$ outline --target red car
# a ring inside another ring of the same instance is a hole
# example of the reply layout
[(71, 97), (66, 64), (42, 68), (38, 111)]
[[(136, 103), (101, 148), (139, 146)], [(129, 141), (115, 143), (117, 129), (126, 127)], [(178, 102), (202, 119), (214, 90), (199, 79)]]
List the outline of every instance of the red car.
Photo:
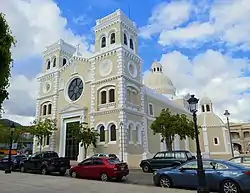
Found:
[(111, 179), (121, 180), (123, 177), (128, 175), (129, 173), (128, 165), (127, 164), (116, 159), (115, 158), (103, 157), (96, 158), (92, 157), (85, 160), (80, 163), (76, 166), (71, 167), (69, 173), (71, 177), (76, 178), (101, 179), (100, 180), (104, 181), (113, 180)]

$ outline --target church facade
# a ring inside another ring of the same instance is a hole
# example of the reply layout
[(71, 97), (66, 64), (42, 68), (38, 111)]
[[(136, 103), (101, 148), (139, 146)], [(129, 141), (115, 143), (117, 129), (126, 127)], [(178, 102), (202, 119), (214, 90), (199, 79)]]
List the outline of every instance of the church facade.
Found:
[[(143, 81), (142, 72), (142, 60), (138, 54), (138, 31), (134, 22), (131, 21), (120, 9), (103, 18), (96, 21), (95, 32), (95, 53), (90, 57), (86, 57), (81, 54), (78, 47), (73, 46), (61, 40), (47, 47), (43, 54), (44, 59), (42, 73), (38, 79), (40, 84), (39, 96), (37, 100), (36, 111), (36, 119), (52, 118), (57, 120), (58, 130), (44, 139), (42, 144), (39, 144), (36, 138), (34, 138), (34, 152), (39, 150), (39, 146), (41, 145), (44, 150), (49, 149), (58, 152), (60, 156), (67, 156), (73, 160), (82, 161), (83, 159), (84, 151), (79, 142), (74, 141), (68, 133), (69, 124), (73, 122), (86, 122), (100, 134), (96, 148), (91, 148), (87, 151), (89, 156), (95, 153), (114, 153), (132, 166), (138, 166), (141, 160), (150, 157), (157, 152), (166, 149), (165, 144), (160, 142), (160, 135), (154, 135), (150, 128), (151, 124), (160, 113), (163, 108), (168, 108), (174, 113), (185, 114), (191, 118), (188, 108), (187, 100), (190, 96), (179, 97), (174, 95), (176, 90), (171, 81), (163, 73), (162, 65), (158, 62), (153, 62), (151, 72)], [(201, 135), (202, 145), (203, 151), (213, 152), (213, 148), (218, 152), (224, 151), (224, 155), (229, 155), (228, 142), (227, 137), (227, 130), (221, 122), (217, 126), (217, 130), (210, 132), (209, 137), (207, 134), (210, 126), (206, 123), (202, 122), (203, 135)], [(195, 154), (195, 143), (190, 139), (181, 141), (177, 135), (173, 145), (174, 149), (187, 149)], [(207, 149), (208, 143), (212, 143), (213, 135), (217, 137), (220, 143)], [(212, 112), (201, 112), (202, 116), (211, 113)]]

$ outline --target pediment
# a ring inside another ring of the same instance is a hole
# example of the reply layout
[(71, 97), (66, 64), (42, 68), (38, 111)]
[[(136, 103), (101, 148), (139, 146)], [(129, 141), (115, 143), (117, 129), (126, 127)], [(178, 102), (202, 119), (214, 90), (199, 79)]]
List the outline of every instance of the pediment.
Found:
[(60, 112), (61, 114), (70, 112), (75, 111), (84, 111), (88, 109), (86, 107), (78, 106), (80, 105), (71, 104), (61, 109)]

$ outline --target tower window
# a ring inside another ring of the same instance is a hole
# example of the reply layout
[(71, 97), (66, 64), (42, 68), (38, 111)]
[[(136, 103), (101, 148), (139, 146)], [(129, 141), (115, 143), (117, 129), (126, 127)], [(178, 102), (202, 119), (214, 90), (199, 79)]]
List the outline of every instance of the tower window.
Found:
[(53, 61), (53, 67), (56, 67), (56, 58), (54, 58)]
[(133, 40), (131, 38), (130, 40), (130, 47), (133, 51), (134, 47)]
[(50, 61), (48, 61), (47, 64), (47, 70), (50, 69)]
[(127, 45), (128, 45), (127, 40), (127, 36), (124, 32), (124, 44)]
[(206, 111), (209, 112), (210, 112), (210, 106), (208, 105), (206, 105)]
[(112, 33), (110, 39), (110, 44), (114, 44), (115, 42), (115, 33)]
[(102, 91), (101, 94), (101, 104), (105, 104), (106, 102), (106, 91)]
[(63, 66), (66, 65), (67, 61), (64, 57), (63, 60)]
[(116, 127), (113, 123), (110, 128), (110, 141), (116, 141)]
[(99, 130), (100, 134), (100, 142), (105, 142), (105, 127), (102, 125), (100, 128), (100, 132)]
[(109, 102), (115, 102), (115, 89), (110, 89), (109, 92)]
[(158, 66), (157, 69), (158, 73), (160, 70)]
[(205, 112), (205, 108), (203, 104), (202, 107), (202, 112)]
[(106, 46), (106, 37), (102, 37), (101, 42), (101, 48), (107, 47)]
[(47, 105), (44, 105), (43, 108), (43, 115), (46, 115), (47, 113)]
[(216, 136), (214, 139), (214, 145), (219, 145), (219, 140)]
[(52, 110), (52, 104), (49, 104), (48, 107), (48, 114), (51, 114)]

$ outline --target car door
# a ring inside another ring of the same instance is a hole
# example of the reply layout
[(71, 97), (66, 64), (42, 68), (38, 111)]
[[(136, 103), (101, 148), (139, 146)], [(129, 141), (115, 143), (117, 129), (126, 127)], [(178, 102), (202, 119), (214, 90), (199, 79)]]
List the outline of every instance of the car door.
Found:
[(197, 187), (197, 179), (198, 181), (197, 172), (197, 163), (196, 161), (192, 161), (182, 165), (176, 169), (176, 173), (172, 176), (174, 182), (176, 186), (185, 187)]
[(94, 158), (93, 161), (92, 165), (89, 166), (89, 171), (91, 174), (91, 178), (98, 179), (99, 179), (102, 172), (106, 172), (107, 171), (103, 171), (106, 169), (102, 166), (104, 166), (104, 163), (102, 159), (98, 158)]
[(152, 169), (161, 169), (163, 165), (163, 162), (165, 158), (165, 152), (159, 152), (157, 153), (156, 153), (154, 157), (152, 159), (150, 164)]
[(230, 161), (238, 164), (242, 164), (242, 157), (237, 157), (230, 159)]
[(7, 156), (3, 157), (3, 158), (0, 163), (0, 168), (2, 169), (6, 169), (8, 166), (8, 162), (9, 164), (8, 160), (8, 156)]
[(249, 167), (250, 167), (250, 157), (243, 157), (242, 162), (243, 165)]
[(91, 158), (87, 159), (83, 161), (79, 164), (78, 172), (80, 176), (80, 177), (85, 178), (91, 178), (91, 174), (92, 175), (90, 170), (90, 166), (92, 165), (93, 160), (94, 159)]
[(34, 154), (29, 158), (28, 162), (25, 163), (27, 163), (26, 167), (28, 168), (26, 169), (32, 170), (36, 170), (40, 169), (39, 166), (41, 159), (40, 161), (41, 157), (41, 154), (37, 153), (35, 154)]

